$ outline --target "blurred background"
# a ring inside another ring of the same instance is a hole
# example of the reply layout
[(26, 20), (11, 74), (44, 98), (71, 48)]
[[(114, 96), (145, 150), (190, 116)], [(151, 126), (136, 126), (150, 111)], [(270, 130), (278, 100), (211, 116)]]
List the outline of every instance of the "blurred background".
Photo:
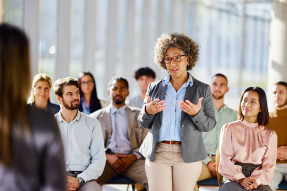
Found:
[(157, 38), (163, 33), (177, 32), (186, 34), (195, 40), (200, 46), (200, 55), (197, 66), (191, 71), (195, 78), (209, 84), (212, 75), (219, 72), (228, 75), (230, 90), (226, 97), (226, 104), (237, 110), (241, 93), (246, 87), (256, 85), (262, 87), (271, 95), (271, 87), (274, 82), (287, 79), (286, 49), (287, 39), (286, 33), (287, 19), (287, 0), (150, 0), (2, 0), (1, 4), (2, 14), (1, 20), (18, 26), (26, 31), (31, 41), (31, 55), (33, 75), (40, 73), (45, 73), (52, 77), (53, 81), (59, 78), (70, 76), (76, 78), (81, 71), (89, 71), (93, 73), (96, 79), (97, 91), (100, 98), (108, 99), (107, 92), (108, 82), (113, 76), (118, 75), (127, 78), (130, 84), (130, 96), (137, 94), (139, 90), (132, 73), (140, 67), (149, 66), (156, 71), (158, 80), (167, 75), (166, 71), (155, 66), (153, 60), (153, 48)]

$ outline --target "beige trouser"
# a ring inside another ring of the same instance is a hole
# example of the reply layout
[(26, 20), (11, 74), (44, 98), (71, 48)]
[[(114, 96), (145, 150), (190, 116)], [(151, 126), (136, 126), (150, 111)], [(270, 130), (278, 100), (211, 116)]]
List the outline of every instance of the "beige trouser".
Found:
[(155, 159), (153, 163), (147, 159), (145, 164), (146, 172), (148, 180), (149, 187), (149, 191), (182, 191), (193, 190), (196, 182), (200, 174), (202, 168), (201, 161), (190, 163), (184, 163), (182, 156), (182, 149), (180, 144), (172, 144), (158, 143), (155, 155)]
[[(122, 174), (135, 182), (140, 184), (144, 186), (144, 187), (148, 189), (146, 173), (145, 172), (145, 160), (143, 159), (139, 159), (135, 161), (122, 173)], [(118, 175), (119, 175), (119, 172), (118, 174), (106, 160), (106, 164), (104, 170), (104, 171), (101, 176), (97, 179), (97, 181), (99, 184), (103, 184), (110, 179)]]
[[(202, 162), (202, 169), (199, 177), (197, 181), (199, 181), (214, 177), (216, 176), (212, 175), (207, 166)], [(194, 191), (198, 191), (199, 189), (198, 190), (198, 186), (196, 183), (194, 190)], [(215, 156), (213, 157), (214, 156), (210, 157), (214, 160), (215, 160)]]

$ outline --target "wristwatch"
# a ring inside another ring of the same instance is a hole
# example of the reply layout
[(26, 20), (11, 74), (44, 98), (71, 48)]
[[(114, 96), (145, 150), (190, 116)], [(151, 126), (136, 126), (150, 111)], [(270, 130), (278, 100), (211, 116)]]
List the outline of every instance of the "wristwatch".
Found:
[(77, 177), (77, 178), (79, 182), (80, 187), (81, 186), (85, 184), (85, 180), (83, 178), (79, 177)]

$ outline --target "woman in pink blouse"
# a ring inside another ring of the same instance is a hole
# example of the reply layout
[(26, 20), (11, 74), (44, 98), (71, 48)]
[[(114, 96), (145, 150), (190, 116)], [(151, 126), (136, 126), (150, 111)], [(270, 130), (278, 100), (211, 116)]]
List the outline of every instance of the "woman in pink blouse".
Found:
[(277, 136), (275, 132), (267, 127), (269, 116), (265, 91), (258, 87), (249, 87), (242, 93), (240, 101), (239, 112), (239, 116), (240, 120), (227, 124), (222, 128), (220, 138), (220, 160), (218, 172), (223, 175), (223, 179), (219, 189), (219, 191), (237, 191), (246, 190), (267, 191), (271, 191), (269, 185), (271, 182), (276, 162), (277, 148)]

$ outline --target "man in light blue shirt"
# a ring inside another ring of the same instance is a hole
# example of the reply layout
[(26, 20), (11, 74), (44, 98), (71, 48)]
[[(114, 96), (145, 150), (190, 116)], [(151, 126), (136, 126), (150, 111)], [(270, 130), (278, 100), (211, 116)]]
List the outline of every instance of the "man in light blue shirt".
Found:
[(121, 77), (115, 77), (111, 80), (108, 92), (112, 104), (89, 115), (99, 120), (103, 131), (104, 141), (106, 149), (106, 154), (107, 162), (102, 176), (98, 178), (97, 182), (102, 184), (117, 175), (121, 174), (142, 185), (147, 189), (147, 179), (145, 171), (145, 160), (138, 150), (145, 137), (149, 130), (143, 128), (137, 121), (140, 109), (128, 106), (125, 103), (126, 98), (129, 94), (129, 89), (128, 81)]
[[(224, 104), (224, 96), (229, 90), (228, 84), (228, 80), (226, 76), (220, 73), (216, 73), (212, 78), (212, 83), (210, 87), (213, 99), (214, 108), (216, 120), (216, 126), (211, 131), (207, 132), (202, 132), (202, 134), (204, 141), (205, 148), (208, 156), (203, 162), (202, 170), (200, 175), (198, 181), (217, 176), (216, 175), (216, 170), (215, 155), (218, 148), (220, 131), (223, 125), (230, 122), (237, 120), (237, 112)], [(197, 187), (194, 189), (197, 190)]]
[(77, 80), (68, 77), (55, 81), (54, 88), (57, 99), (60, 104), (61, 109), (55, 116), (58, 122), (64, 146), (67, 177), (67, 190), (75, 190), (79, 191), (86, 190), (91, 190), (102, 191), (101, 187), (95, 180), (102, 174), (105, 164), (105, 155), (104, 146), (101, 127), (99, 121), (88, 116), (78, 111), (80, 104), (80, 97), (78, 84)]

